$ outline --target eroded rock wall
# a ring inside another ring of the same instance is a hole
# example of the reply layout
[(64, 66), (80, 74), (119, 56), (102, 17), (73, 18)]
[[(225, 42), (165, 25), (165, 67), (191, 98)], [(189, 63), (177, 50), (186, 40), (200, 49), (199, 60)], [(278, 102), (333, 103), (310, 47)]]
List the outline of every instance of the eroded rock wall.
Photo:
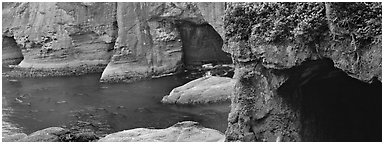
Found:
[(115, 81), (136, 79), (149, 76), (155, 73), (170, 73), (174, 71), (182, 65), (181, 59), (182, 55), (181, 46), (182, 45), (179, 33), (173, 23), (168, 22), (165, 20), (153, 20), (153, 15), (150, 8), (163, 5), (163, 3), (119, 3), (117, 20), (119, 29), (118, 33), (119, 33), (115, 46), (115, 51), (116, 51), (107, 67), (103, 73), (101, 79), (103, 81)]
[[(119, 29), (118, 36), (115, 46), (115, 53), (102, 75), (101, 80), (105, 82), (126, 81), (128, 82), (133, 80), (178, 72), (183, 66), (193, 64), (202, 64), (208, 62), (231, 62), (230, 56), (221, 50), (222, 44), (222, 40), (219, 35), (208, 23), (209, 23), (201, 13), (199, 7), (196, 6), (197, 3), (141, 3), (118, 3), (117, 14), (117, 20)], [(220, 16), (222, 13), (218, 13)]]
[(196, 4), (198, 5), (197, 6), (207, 22), (214, 28), (221, 37), (223, 39), (225, 39), (224, 22), (224, 18), (226, 3), (222, 2), (201, 2)]
[[(17, 44), (21, 49), (24, 59), (15, 71), (16, 76), (50, 76), (80, 74), (104, 71), (100, 81), (129, 81), (147, 77), (156, 76), (178, 72), (184, 65), (216, 62), (231, 63), (230, 55), (221, 51), (223, 30), (224, 3), (206, 3), (174, 2), (148, 3), (144, 2), (124, 3), (81, 3), (77, 2), (71, 3), (55, 3), (21, 2), (17, 3), (3, 3), (3, 25), (2, 30), (3, 36), (14, 38)], [(204, 55), (201, 57), (195, 56)]]
[(113, 47), (116, 35), (116, 3), (60, 3), (48, 2), (38, 3), (33, 2), (29, 3), (3, 3), (3, 19), (2, 28), (3, 36), (13, 37), (21, 48), (25, 59), (19, 64), (19, 68), (28, 68), (32, 70), (38, 70), (49, 71), (49, 75), (60, 75), (61, 70), (77, 69), (79, 67), (90, 67), (89, 71), (101, 71), (109, 61)]
[[(233, 3), (227, 11), (225, 21), (227, 45), (236, 65), (235, 77), (237, 80), (228, 121), (228, 127), (226, 134), (226, 141), (377, 141), (381, 140), (380, 131), (374, 127), (380, 127), (381, 116), (379, 108), (382, 104), (375, 101), (381, 101), (381, 47), (382, 47), (380, 26), (380, 33), (369, 34), (367, 38), (357, 37), (358, 31), (353, 31), (364, 26), (368, 29), (375, 27), (365, 21), (354, 21), (353, 25), (361, 26), (356, 28), (347, 27), (341, 28), (342, 25), (331, 24), (332, 20), (326, 17), (325, 3)], [(348, 117), (360, 116), (350, 114), (355, 112), (362, 113), (371, 113), (364, 118), (372, 118), (372, 125), (366, 123), (363, 118), (344, 119)], [(366, 12), (357, 13), (358, 9), (373, 8), (360, 4), (351, 15), (355, 16)], [(325, 85), (316, 85), (316, 83), (327, 83), (338, 84), (338, 88), (330, 88)], [(381, 16), (376, 15), (369, 21), (374, 22), (381, 22)], [(347, 85), (352, 89), (360, 89), (360, 93), (356, 91), (351, 93), (344, 89)], [(316, 88), (321, 89), (318, 93), (324, 92), (323, 95), (307, 92)], [(324, 69), (337, 69), (331, 72), (324, 72)], [(347, 78), (339, 77), (337, 73), (345, 74)], [(357, 81), (366, 82), (353, 85), (349, 85)], [(380, 8), (374, 9), (371, 14), (382, 8), (379, 4)], [(349, 107), (358, 104), (360, 108)], [(339, 33), (334, 33), (333, 29), (338, 29)], [(358, 38), (365, 39), (358, 42)], [(335, 10), (330, 13), (337, 13)], [(369, 16), (362, 16), (369, 19)]]

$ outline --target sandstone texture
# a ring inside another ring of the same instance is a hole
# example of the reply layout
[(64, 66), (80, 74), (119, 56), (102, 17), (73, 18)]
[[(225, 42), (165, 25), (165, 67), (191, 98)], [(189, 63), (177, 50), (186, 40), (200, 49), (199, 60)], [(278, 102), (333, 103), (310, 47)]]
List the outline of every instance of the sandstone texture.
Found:
[[(371, 105), (382, 105), (374, 101), (381, 100), (381, 92), (375, 92), (374, 96), (367, 93), (374, 90), (366, 87), (381, 85), (381, 52), (382, 43), (381, 28), (381, 16), (371, 16), (370, 24), (366, 24), (367, 20), (353, 23), (346, 27), (340, 24), (335, 24), (337, 20), (362, 14), (364, 18), (370, 18), (356, 7), (346, 15), (335, 20), (327, 14), (340, 14), (338, 10), (346, 9), (329, 9), (329, 3), (289, 3), (234, 3), (229, 6), (225, 18), (226, 43), (234, 61), (236, 69), (234, 78), (237, 80), (228, 121), (228, 127), (226, 133), (226, 141), (374, 141), (381, 137), (374, 125), (380, 125), (381, 114), (375, 113), (366, 117), (375, 117), (369, 125), (365, 118), (345, 119), (343, 118), (355, 116), (347, 113), (366, 113), (380, 110)], [(357, 41), (365, 37), (357, 37), (358, 29), (364, 26), (368, 29), (372, 28), (375, 21), (380, 32), (370, 35), (363, 40)], [(345, 82), (336, 82), (328, 85), (334, 86), (322, 89), (313, 85), (337, 79), (343, 79), (336, 76), (345, 74)], [(345, 91), (351, 96), (338, 92), (344, 90), (343, 86), (355, 83), (356, 79), (362, 87), (358, 88), (354, 85)], [(312, 93), (308, 89), (316, 90), (316, 88), (329, 93), (321, 95)], [(376, 8), (371, 6), (364, 7), (362, 3), (348, 3), (352, 5), (361, 5), (358, 8)], [(381, 14), (381, 4), (378, 4), (379, 8), (372, 10), (371, 14), (376, 12)], [(369, 90), (362, 92), (357, 92), (356, 88), (362, 91), (366, 88)], [(355, 107), (360, 104), (360, 108)], [(355, 79), (346, 79), (351, 77)], [(333, 2), (331, 5), (336, 6)], [(300, 9), (304, 7), (308, 9)]]
[(169, 95), (163, 97), (161, 102), (165, 103), (188, 104), (198, 104), (198, 103), (202, 104), (220, 102), (227, 101), (229, 100), (234, 88), (235, 80), (230, 78), (225, 77), (209, 76), (204, 76), (206, 77), (199, 78), (179, 87), (175, 88), (171, 91)]
[[(117, 33), (115, 20), (116, 12), (116, 3), (95, 3), (91, 4), (79, 3), (60, 3), (48, 2), (36, 3), (32, 2), (30, 3), (4, 3), (2, 12), (3, 14), (2, 32), (3, 36), (14, 39), (17, 44), (21, 49), (24, 58), (18, 66), (18, 68), (25, 69), (32, 73), (42, 71), (46, 71), (52, 75), (60, 75), (60, 70), (75, 70), (79, 67), (89, 67), (88, 71), (101, 71), (100, 67), (104, 67), (109, 61)], [(82, 73), (88, 73), (87, 71)]]
[(187, 121), (183, 121), (185, 122), (180, 122), (168, 128), (164, 129), (152, 129), (140, 128), (129, 130), (119, 132), (108, 135), (105, 137), (100, 139), (98, 142), (224, 142), (224, 135), (218, 131), (200, 126), (197, 122)]

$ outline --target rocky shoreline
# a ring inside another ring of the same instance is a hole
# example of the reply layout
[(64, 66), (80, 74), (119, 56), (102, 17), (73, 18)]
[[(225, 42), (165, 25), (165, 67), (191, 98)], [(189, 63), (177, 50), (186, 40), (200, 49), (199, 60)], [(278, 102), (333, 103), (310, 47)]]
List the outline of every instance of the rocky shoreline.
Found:
[(72, 131), (72, 130), (59, 127), (51, 127), (41, 130), (32, 133), (28, 135), (24, 133), (18, 133), (2, 138), (2, 142), (134, 142), (148, 142), (152, 141), (161, 142), (223, 142), (225, 138), (223, 133), (213, 129), (203, 127), (196, 122), (190, 121), (185, 121), (177, 123), (170, 127), (165, 129), (155, 129), (139, 128), (128, 130), (126, 130), (106, 135), (105, 137), (101, 137), (97, 136), (94, 132), (90, 131)]
[(6, 77), (13, 78), (19, 78), (40, 77), (46, 77), (67, 76), (77, 76), (87, 74), (97, 73), (101, 73), (104, 69), (106, 65), (104, 64), (90, 65), (84, 64), (76, 67), (72, 67), (54, 68), (46, 68), (42, 69), (38, 68), (22, 68), (18, 67), (10, 68), (11, 70), (9, 71), (3, 72), (2, 76)]

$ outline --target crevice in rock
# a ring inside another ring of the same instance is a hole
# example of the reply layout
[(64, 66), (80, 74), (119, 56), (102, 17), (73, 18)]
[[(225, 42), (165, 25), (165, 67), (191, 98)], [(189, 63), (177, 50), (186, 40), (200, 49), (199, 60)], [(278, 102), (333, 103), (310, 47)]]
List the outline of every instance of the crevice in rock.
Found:
[(198, 25), (191, 22), (185, 21), (177, 21), (177, 27), (180, 33), (183, 46), (182, 50), (183, 52), (183, 62), (186, 67), (200, 65), (209, 63), (218, 64), (227, 64), (232, 62), (230, 55), (222, 50), (223, 41), (219, 34), (215, 30), (211, 25), (207, 24)]
[(309, 61), (298, 67), (294, 68), (290, 71), (290, 79), (278, 89), (278, 93), (291, 108), (299, 114), (299, 119), (300, 127), (299, 134), (302, 141), (381, 141), (381, 105), (381, 82), (376, 79), (371, 83), (365, 83), (349, 76), (341, 70), (333, 66), (332, 60), (328, 59), (322, 59), (324, 60)]
[(8, 65), (16, 65), (20, 63), (24, 58), (23, 53), (22, 55), (21, 47), (17, 45), (16, 40), (12, 37), (4, 36), (3, 34), (2, 41), (2, 62), (3, 66)]

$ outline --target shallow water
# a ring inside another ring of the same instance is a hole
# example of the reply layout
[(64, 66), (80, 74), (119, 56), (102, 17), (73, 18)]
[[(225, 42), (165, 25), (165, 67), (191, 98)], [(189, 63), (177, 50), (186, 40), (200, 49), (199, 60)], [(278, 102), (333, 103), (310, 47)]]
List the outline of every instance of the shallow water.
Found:
[(90, 75), (65, 77), (35, 78), (12, 79), (3, 77), (2, 82), (2, 88), (3, 136), (17, 132), (23, 132), (27, 134), (49, 127), (60, 126), (69, 128), (82, 123), (86, 123), (97, 126), (104, 133), (110, 133), (122, 130), (142, 127), (145, 128), (166, 128), (180, 121), (190, 120), (199, 122), (205, 127), (214, 128), (224, 133), (227, 125), (227, 118), (229, 110), (229, 103), (191, 106), (163, 104), (160, 101), (164, 95), (168, 94), (172, 89), (189, 81), (181, 76), (170, 76), (128, 84), (124, 83), (109, 84), (105, 83), (99, 83), (98, 80), (101, 74), (88, 74)]

